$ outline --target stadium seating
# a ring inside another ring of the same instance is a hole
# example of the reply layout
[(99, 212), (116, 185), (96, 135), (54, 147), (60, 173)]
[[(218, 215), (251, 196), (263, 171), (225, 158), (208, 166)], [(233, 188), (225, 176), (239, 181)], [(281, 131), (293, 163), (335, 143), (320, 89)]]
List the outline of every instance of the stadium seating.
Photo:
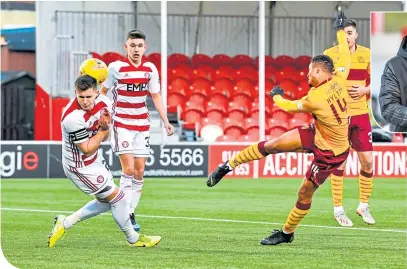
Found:
[[(168, 88), (167, 103), (169, 112), (179, 112), (178, 116), (184, 129), (196, 132), (196, 136), (200, 137), (201, 129), (207, 126), (216, 126), (223, 130), (223, 135), (218, 137), (215, 141), (257, 141), (259, 137), (259, 118), (258, 56), (254, 59), (247, 55), (238, 55), (231, 57), (225, 54), (218, 54), (211, 57), (204, 54), (197, 54), (190, 57), (177, 53), (168, 56)], [(266, 66), (265, 83), (266, 134), (268, 138), (273, 138), (288, 130), (313, 122), (312, 114), (306, 113), (293, 114), (283, 111), (274, 104), (269, 96), (270, 89), (278, 83), (285, 91), (285, 97), (292, 100), (301, 98), (307, 94), (309, 88), (307, 79), (308, 67), (311, 57), (304, 55), (296, 58), (286, 55), (281, 55), (276, 57), (266, 56), (265, 61)], [(103, 60), (108, 64), (113, 61), (124, 58), (117, 52), (107, 52), (103, 54), (92, 52), (92, 56)], [(151, 53), (144, 58), (155, 64), (159, 71), (161, 67), (161, 53)]]
[(122, 60), (124, 57), (124, 56), (116, 52), (106, 52), (101, 56), (103, 61), (108, 65), (112, 62), (114, 62), (118, 60)]

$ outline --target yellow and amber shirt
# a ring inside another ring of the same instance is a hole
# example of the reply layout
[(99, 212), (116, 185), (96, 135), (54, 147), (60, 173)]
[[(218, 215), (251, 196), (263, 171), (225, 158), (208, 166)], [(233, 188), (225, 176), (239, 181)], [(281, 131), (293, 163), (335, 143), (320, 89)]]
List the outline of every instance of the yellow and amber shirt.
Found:
[[(352, 87), (353, 85), (368, 86), (370, 83), (370, 49), (357, 44), (355, 52), (351, 56), (351, 62), (349, 74), (347, 80), (347, 87)], [(364, 114), (369, 113), (368, 103), (369, 95), (367, 95), (360, 98), (354, 100), (351, 96), (347, 99), (348, 109), (348, 114), (351, 116)], [(335, 46), (324, 51), (324, 54), (332, 58), (336, 67), (337, 67), (339, 56), (339, 46)]]
[(322, 150), (329, 150), (333, 151), (335, 155), (339, 155), (348, 150), (350, 146), (348, 138), (348, 129), (349, 125), (347, 109), (347, 100), (349, 96), (346, 87), (346, 79), (349, 73), (350, 59), (350, 52), (346, 40), (345, 32), (343, 30), (337, 32), (339, 43), (340, 56), (337, 65), (336, 74), (332, 76), (329, 80), (323, 82), (319, 85), (310, 89), (307, 95), (300, 100), (291, 101), (283, 98), (281, 95), (274, 96), (273, 99), (277, 105), (282, 109), (289, 112), (298, 112), (303, 111), (312, 113), (316, 119), (315, 122), (316, 131), (315, 138), (315, 145)]

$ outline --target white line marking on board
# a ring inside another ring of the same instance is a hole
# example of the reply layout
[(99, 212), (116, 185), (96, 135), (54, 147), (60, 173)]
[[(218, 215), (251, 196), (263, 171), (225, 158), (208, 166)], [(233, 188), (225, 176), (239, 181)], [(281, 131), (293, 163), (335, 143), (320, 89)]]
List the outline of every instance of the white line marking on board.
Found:
[[(236, 220), (225, 219), (207, 218), (192, 217), (172, 216), (163, 216), (145, 215), (137, 214), (138, 217), (150, 218), (165, 219), (181, 219), (185, 220), (206, 221), (220, 222), (239, 223), (255, 224), (272, 225), (284, 225), (284, 223), (264, 222), (258, 221)], [(346, 227), (333, 226), (313, 225), (302, 224), (301, 227), (321, 228), (330, 229), (341, 229), (352, 230), (369, 231), (384, 232), (403, 233), (407, 234), (407, 230), (389, 229), (368, 228)], [(12, 208), (1, 208), (2, 211), (17, 211), (26, 212), (49, 213), (64, 213), (68, 214), (75, 213), (72, 211), (47, 210), (37, 209)], [(102, 213), (102, 215), (112, 215), (109, 213)]]

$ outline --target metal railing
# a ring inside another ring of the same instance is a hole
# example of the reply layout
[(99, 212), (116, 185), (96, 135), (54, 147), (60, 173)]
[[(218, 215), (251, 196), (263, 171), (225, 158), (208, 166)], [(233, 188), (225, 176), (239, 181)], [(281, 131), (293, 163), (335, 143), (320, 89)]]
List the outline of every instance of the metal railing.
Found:
[[(314, 56), (323, 53), (324, 50), (336, 44), (336, 33), (332, 28), (334, 20), (333, 18), (315, 18), (285, 17), (268, 17), (266, 20), (266, 54), (274, 56), (283, 55), (289, 55), (295, 57), (301, 55), (309, 55)], [(369, 47), (370, 39), (370, 28), (369, 19), (356, 19), (359, 37), (357, 42), (361, 45)]]
[[(206, 15), (184, 15), (170, 14), (168, 18), (168, 53), (183, 53), (190, 56), (196, 53), (201, 53), (212, 55), (219, 53), (226, 53), (230, 55), (245, 54), (253, 57), (258, 56), (258, 16)], [(114, 51), (124, 53), (123, 46), (127, 32), (136, 27), (145, 31), (148, 36), (149, 52), (159, 52), (161, 35), (160, 14), (137, 13), (80, 12), (62, 11), (56, 11), (56, 35), (66, 36), (73, 36), (73, 49), (79, 51), (93, 51), (101, 53), (108, 51)], [(333, 18), (289, 17), (266, 17), (266, 54), (273, 55), (287, 54), (293, 56), (321, 53), (326, 48), (333, 45), (336, 36), (332, 28)], [(368, 46), (370, 33), (369, 19), (356, 19), (359, 35), (358, 42), (362, 45)]]
[(168, 53), (182, 53), (190, 56), (197, 53), (202, 53), (210, 55), (214, 55), (220, 53), (225, 53), (230, 55), (245, 54), (254, 57), (258, 55), (258, 17), (252, 16), (215, 16), (205, 15), (198, 17), (195, 15), (168, 15)]
[[(129, 30), (137, 28), (144, 30), (147, 34), (148, 53), (161, 51), (161, 35), (160, 14), (136, 13), (84, 12), (56, 11), (55, 15), (56, 31), (54, 47), (49, 49), (54, 52), (53, 62), (54, 70), (53, 95), (71, 96), (73, 79), (76, 75), (81, 60), (85, 59), (88, 52), (96, 52), (100, 54), (110, 51), (125, 53), (123, 47), (126, 35)], [(259, 40), (258, 16), (180, 15), (171, 13), (167, 19), (168, 54), (181, 53), (191, 56), (196, 53), (202, 53), (212, 56), (219, 53), (223, 53), (233, 56), (239, 54), (244, 54), (254, 57), (258, 56)], [(295, 57), (301, 55), (315, 55), (334, 45), (336, 39), (335, 33), (332, 29), (333, 18), (270, 17), (266, 17), (266, 38), (265, 43), (266, 55), (278, 56), (283, 54)], [(356, 19), (359, 34), (358, 43), (365, 46), (369, 46), (370, 29), (369, 19)]]

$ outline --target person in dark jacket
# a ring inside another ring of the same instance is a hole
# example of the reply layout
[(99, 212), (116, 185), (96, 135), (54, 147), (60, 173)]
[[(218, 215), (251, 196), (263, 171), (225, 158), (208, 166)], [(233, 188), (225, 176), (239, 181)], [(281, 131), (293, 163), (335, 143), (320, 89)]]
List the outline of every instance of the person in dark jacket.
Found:
[(395, 132), (407, 132), (407, 34), (403, 39), (397, 55), (388, 61), (385, 66), (381, 79), (381, 85), (379, 97), (380, 108), (382, 116), (390, 123), (390, 131)]

